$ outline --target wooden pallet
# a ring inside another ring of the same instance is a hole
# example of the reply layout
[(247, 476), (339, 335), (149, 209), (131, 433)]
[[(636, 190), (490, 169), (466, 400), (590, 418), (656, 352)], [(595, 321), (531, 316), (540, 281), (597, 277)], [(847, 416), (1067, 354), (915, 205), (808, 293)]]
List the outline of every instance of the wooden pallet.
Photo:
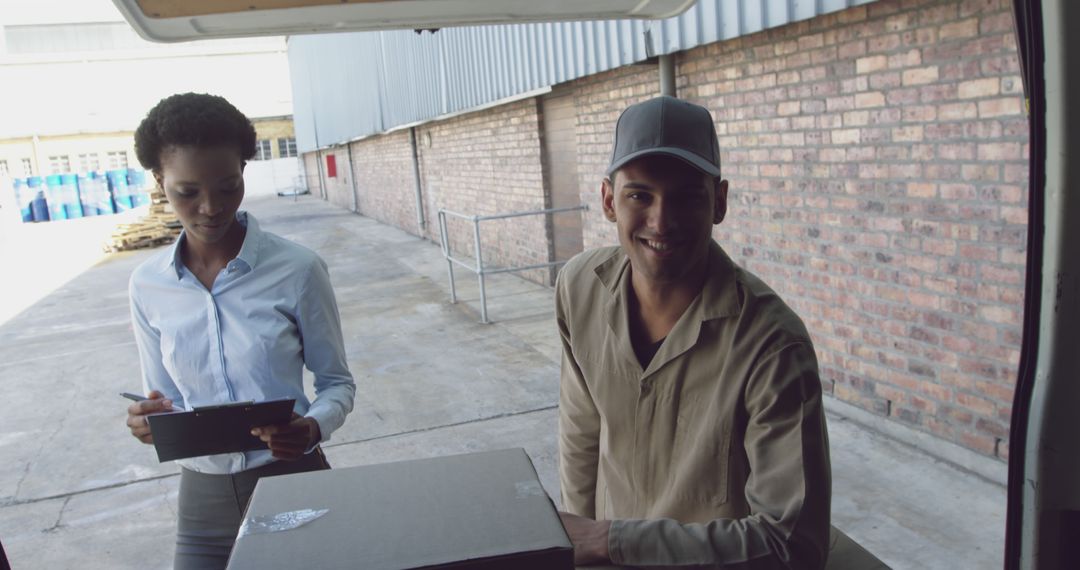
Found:
[(132, 223), (120, 224), (112, 234), (104, 247), (106, 252), (119, 252), (160, 246), (171, 243), (175, 240), (182, 230), (182, 226), (161, 190), (156, 188), (151, 194), (151, 203), (148, 213), (144, 218)]

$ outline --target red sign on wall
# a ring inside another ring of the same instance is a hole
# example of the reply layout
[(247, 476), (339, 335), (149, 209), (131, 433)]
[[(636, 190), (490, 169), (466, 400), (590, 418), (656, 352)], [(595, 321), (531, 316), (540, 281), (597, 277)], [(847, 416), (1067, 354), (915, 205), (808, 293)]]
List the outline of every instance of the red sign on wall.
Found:
[(327, 176), (330, 178), (335, 178), (337, 173), (336, 170), (336, 155), (330, 154), (326, 156), (326, 160)]

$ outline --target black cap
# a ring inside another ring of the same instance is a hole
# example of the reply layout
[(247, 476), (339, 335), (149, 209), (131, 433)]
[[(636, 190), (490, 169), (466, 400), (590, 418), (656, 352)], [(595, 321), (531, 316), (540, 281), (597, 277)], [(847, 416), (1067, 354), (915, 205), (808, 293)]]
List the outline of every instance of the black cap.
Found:
[(720, 176), (720, 153), (713, 119), (708, 110), (701, 106), (668, 96), (660, 96), (628, 107), (620, 116), (616, 126), (615, 143), (611, 163), (606, 173), (609, 177), (614, 171), (631, 161), (647, 155), (662, 154), (679, 158), (710, 176)]

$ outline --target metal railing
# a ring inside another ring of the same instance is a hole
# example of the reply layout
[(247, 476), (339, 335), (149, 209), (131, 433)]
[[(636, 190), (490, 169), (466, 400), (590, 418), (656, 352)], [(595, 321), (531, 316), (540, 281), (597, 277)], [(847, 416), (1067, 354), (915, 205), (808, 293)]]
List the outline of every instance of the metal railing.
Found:
[[(517, 267), (484, 268), (481, 246), (480, 222), (528, 216), (553, 214), (567, 212), (589, 210), (585, 204), (580, 206), (516, 212), (483, 216), (463, 214), (444, 209), (438, 211), (439, 229), (443, 253), (447, 263), (450, 286), (450, 303), (457, 303), (456, 287), (453, 267), (455, 263), (477, 274), (479, 287), (481, 308), (481, 322), (486, 324), (490, 322), (487, 314), (485, 278), (486, 275), (547, 268), (563, 264), (567, 261), (556, 261)], [(453, 257), (449, 245), (447, 225), (447, 215), (473, 222), (475, 267), (464, 261)]]

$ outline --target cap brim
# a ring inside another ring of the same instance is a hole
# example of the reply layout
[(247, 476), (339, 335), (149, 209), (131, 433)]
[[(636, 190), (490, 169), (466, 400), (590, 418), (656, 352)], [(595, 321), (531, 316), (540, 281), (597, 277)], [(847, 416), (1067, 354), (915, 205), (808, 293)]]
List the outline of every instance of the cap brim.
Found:
[(612, 163), (605, 174), (609, 176), (618, 169), (624, 166), (628, 163), (642, 157), (652, 155), (665, 155), (674, 157), (680, 159), (706, 174), (716, 177), (721, 175), (720, 169), (715, 165), (704, 159), (698, 155), (680, 148), (666, 147), (660, 147), (640, 150), (629, 154)]

